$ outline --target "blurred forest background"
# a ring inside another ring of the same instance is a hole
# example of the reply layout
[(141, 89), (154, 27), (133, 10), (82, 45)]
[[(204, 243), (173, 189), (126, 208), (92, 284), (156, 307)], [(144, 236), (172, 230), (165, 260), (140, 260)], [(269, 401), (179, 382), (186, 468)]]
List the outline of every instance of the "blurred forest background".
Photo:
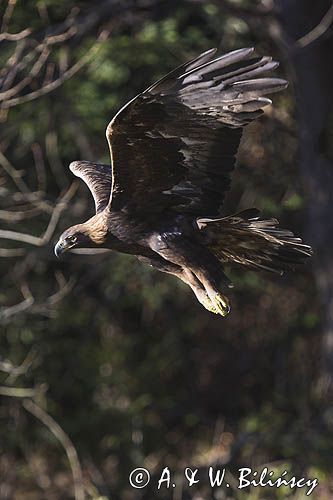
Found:
[[(319, 478), (320, 485), (312, 497), (324, 499), (333, 498), (333, 148), (333, 69), (332, 2), (327, 0), (80, 0), (1, 0), (0, 5), (0, 240), (1, 289), (0, 294), (0, 499), (123, 499), (210, 499), (305, 498), (305, 490), (238, 491), (234, 483), (238, 467), (289, 469), (295, 474)], [(69, 174), (68, 163), (80, 159), (110, 162), (104, 129), (119, 107), (173, 67), (216, 45), (221, 52), (253, 45), (261, 55), (271, 55), (281, 61), (279, 73), (291, 82), (288, 90), (275, 97), (265, 116), (246, 130), (232, 189), (225, 206), (225, 212), (256, 206), (268, 216), (275, 216), (314, 246), (315, 256), (308, 265), (281, 278), (238, 269), (230, 271), (235, 287), (231, 294), (232, 312), (225, 320), (214, 316), (201, 308), (188, 288), (175, 279), (139, 264), (134, 258), (110, 253), (94, 255), (70, 254), (60, 262), (54, 258), (53, 245), (61, 231), (93, 214), (93, 202), (85, 185)], [(204, 468), (211, 465), (227, 466), (231, 488), (211, 490), (205, 481), (189, 489), (180, 483), (184, 466)], [(134, 490), (127, 481), (131, 469), (147, 466), (152, 475), (152, 483), (143, 490)], [(178, 476), (176, 490), (156, 492), (156, 479), (166, 465)]]

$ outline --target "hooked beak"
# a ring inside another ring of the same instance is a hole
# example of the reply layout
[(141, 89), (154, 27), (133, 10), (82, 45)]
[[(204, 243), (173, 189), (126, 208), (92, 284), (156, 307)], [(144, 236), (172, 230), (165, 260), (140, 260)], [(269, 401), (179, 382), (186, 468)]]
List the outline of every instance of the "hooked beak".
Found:
[(65, 241), (59, 240), (55, 246), (54, 248), (54, 252), (57, 258), (60, 258), (63, 253), (70, 248), (66, 245)]

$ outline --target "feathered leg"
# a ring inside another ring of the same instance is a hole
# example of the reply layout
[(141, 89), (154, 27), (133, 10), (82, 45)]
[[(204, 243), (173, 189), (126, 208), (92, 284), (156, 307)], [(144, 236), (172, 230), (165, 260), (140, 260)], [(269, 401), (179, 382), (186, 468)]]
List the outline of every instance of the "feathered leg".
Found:
[[(221, 287), (230, 287), (232, 286), (229, 280), (225, 275), (220, 261), (211, 253), (209, 249), (199, 244), (194, 244), (189, 239), (171, 234), (163, 234), (163, 236), (159, 235), (153, 236), (150, 241), (151, 248), (166, 260), (174, 263), (183, 268), (184, 273), (181, 278), (185, 282), (191, 287), (201, 304), (211, 312), (225, 316), (230, 312), (230, 307), (228, 298), (221, 291)], [(198, 281), (202, 287), (198, 287)]]
[(200, 281), (190, 269), (183, 268), (182, 273), (179, 277), (182, 281), (186, 283), (191, 288), (195, 295), (198, 301), (209, 311), (215, 314), (221, 314), (219, 310), (216, 307), (214, 303), (209, 296), (206, 290), (202, 285)]
[(183, 268), (169, 261), (167, 261), (161, 256), (157, 255), (153, 258), (144, 256), (137, 256), (138, 260), (160, 271), (165, 273), (170, 274), (178, 278), (191, 288), (195, 295), (198, 301), (208, 310), (216, 314), (219, 314), (219, 312), (214, 306), (205, 290), (202, 286), (200, 282), (196, 277), (189, 269)]

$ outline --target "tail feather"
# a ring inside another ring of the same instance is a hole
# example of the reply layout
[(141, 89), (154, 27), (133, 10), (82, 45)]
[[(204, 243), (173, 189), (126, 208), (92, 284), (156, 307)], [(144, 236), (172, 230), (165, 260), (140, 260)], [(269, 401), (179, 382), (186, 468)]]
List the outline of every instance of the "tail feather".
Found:
[(263, 219), (259, 217), (259, 212), (255, 209), (250, 209), (234, 215), (217, 219), (201, 218), (197, 219), (198, 228), (207, 234), (210, 248), (222, 263), (234, 262), (255, 270), (262, 269), (281, 274), (286, 270), (294, 269), (298, 264), (302, 264), (313, 253), (311, 247), (305, 244), (289, 230), (279, 228), (277, 219)]

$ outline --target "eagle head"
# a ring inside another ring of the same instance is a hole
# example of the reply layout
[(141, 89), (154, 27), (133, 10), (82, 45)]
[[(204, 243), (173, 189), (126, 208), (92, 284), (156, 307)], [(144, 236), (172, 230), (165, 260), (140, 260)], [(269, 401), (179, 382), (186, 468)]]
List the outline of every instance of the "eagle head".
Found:
[(102, 213), (101, 214), (97, 214), (84, 223), (73, 226), (63, 232), (54, 248), (55, 256), (60, 257), (65, 252), (73, 248), (94, 248), (104, 246), (107, 241), (108, 227), (105, 218)]
[(75, 248), (89, 248), (97, 246), (90, 236), (84, 224), (79, 224), (74, 226), (73, 226), (63, 232), (55, 246), (54, 250), (55, 254), (58, 258), (64, 253), (69, 250)]

